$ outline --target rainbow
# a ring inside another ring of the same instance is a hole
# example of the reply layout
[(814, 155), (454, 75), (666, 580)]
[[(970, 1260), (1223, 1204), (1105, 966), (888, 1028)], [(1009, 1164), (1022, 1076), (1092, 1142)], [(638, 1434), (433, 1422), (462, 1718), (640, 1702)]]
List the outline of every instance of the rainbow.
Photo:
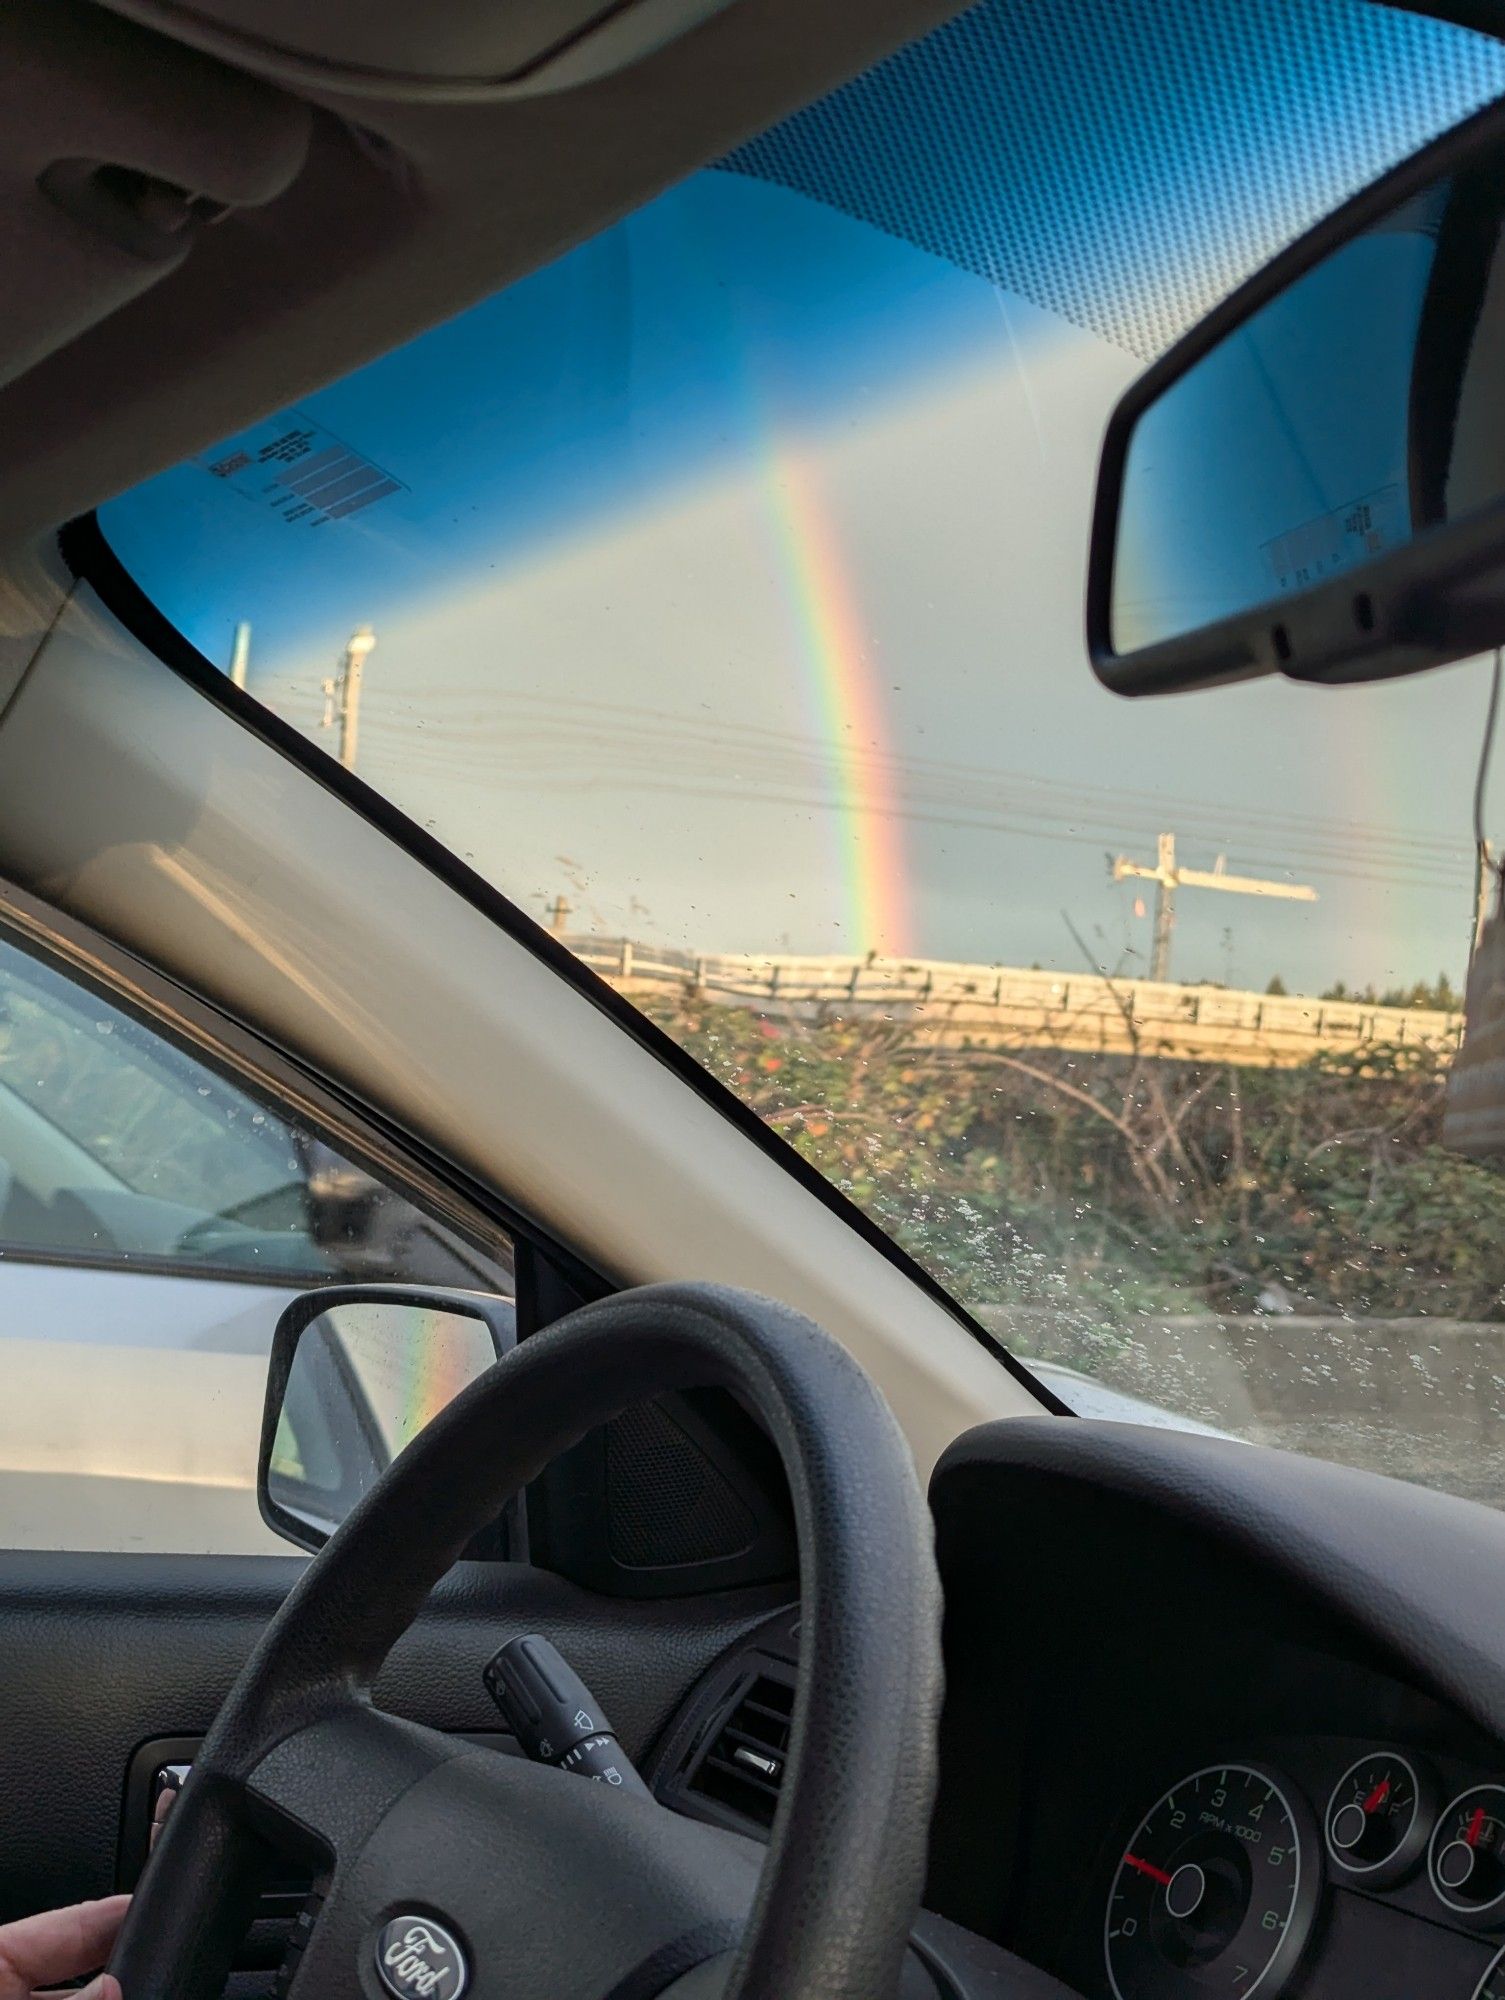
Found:
[(391, 1440), (394, 1450), (399, 1450), (427, 1425), (474, 1379), (485, 1363), (481, 1349), (490, 1345), (477, 1320), (441, 1309), (414, 1307), (412, 1320), (401, 1332), (396, 1345), (392, 1382), (396, 1405), (397, 1435)]
[(780, 572), (798, 644), (808, 668), (816, 725), (826, 759), (847, 942), (855, 955), (905, 956), (912, 950), (907, 864), (899, 802), (892, 786), (885, 708), (877, 686), (870, 648), (838, 538), (810, 466), (802, 454), (791, 448), (767, 454), (762, 488)]

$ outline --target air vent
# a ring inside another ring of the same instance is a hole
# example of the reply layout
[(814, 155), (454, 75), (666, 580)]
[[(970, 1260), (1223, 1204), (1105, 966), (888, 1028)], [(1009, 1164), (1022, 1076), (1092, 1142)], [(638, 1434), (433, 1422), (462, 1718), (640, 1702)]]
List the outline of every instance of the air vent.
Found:
[(740, 1694), (690, 1779), (689, 1791), (767, 1830), (772, 1825), (790, 1742), (794, 1696), (794, 1685), (761, 1673)]

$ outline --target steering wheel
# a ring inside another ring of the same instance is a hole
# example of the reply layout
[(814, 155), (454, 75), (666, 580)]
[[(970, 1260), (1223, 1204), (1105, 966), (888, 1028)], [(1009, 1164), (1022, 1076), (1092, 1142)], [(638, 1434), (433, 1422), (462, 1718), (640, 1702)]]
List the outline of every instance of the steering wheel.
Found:
[[(939, 1599), (929, 1520), (904, 1437), (872, 1382), (827, 1334), (791, 1311), (752, 1295), (709, 1286), (666, 1284), (591, 1304), (523, 1342), (463, 1392), (402, 1453), (314, 1559), (265, 1631), (221, 1709), (138, 1887), (111, 1965), (127, 2000), (218, 2000), (268, 1866), (279, 1854), (311, 1861), (326, 1886), (288, 1988), (290, 2000), (459, 2000), (618, 2000), (714, 1994), (729, 2000), (893, 2000), (921, 1891), (932, 1798), (939, 1689)], [(668, 1390), (715, 1385), (734, 1391), (774, 1438), (792, 1491), (800, 1554), (803, 1623), (793, 1737), (769, 1849), (603, 1786), (460, 1741), (375, 1709), (370, 1689), (387, 1655), (470, 1539), (561, 1450), (633, 1404)], [(378, 1945), (398, 1916), (445, 1934), (402, 1961), (396, 1987), (378, 1969)]]

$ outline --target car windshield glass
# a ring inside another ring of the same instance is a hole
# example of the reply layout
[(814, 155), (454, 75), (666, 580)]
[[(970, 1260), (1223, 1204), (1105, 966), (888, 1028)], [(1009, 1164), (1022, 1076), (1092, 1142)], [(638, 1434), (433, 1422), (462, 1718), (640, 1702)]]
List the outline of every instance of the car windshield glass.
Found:
[(988, 0), (554, 263), (418, 340), (103, 507), (103, 535), (139, 585), (188, 641), (531, 912), (742, 1096), (1079, 1409), (1197, 1421), (1504, 1499), (1505, 1304), (1498, 1183), (1439, 1149), (1440, 1089), (1455, 1038), (1474, 893), (1465, 788), (1485, 705), (1479, 668), (1336, 695), (1266, 682), (1165, 703), (1117, 703), (1092, 681), (1081, 636), (1085, 549), (1097, 454), (1109, 409), (1144, 364), (1268, 256), (1368, 180), (1505, 90), (1505, 47), (1447, 24), (1357, 0)]

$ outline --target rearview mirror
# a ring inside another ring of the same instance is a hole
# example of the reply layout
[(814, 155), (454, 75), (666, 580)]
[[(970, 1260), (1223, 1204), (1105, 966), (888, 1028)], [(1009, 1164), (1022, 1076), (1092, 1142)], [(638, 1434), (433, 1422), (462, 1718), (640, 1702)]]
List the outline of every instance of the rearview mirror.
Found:
[[(300, 1547), (316, 1551), (360, 1501), (404, 1447), (456, 1396), (516, 1343), (514, 1307), (505, 1299), (414, 1286), (326, 1287), (297, 1297), (283, 1312), (274, 1337), (262, 1429), (257, 1494), (263, 1518), (275, 1532)], [(519, 1510), (500, 1525), (496, 1545), (483, 1553), (521, 1556), (522, 1515)]]
[(1099, 481), (1088, 590), (1088, 644), (1099, 678), (1119, 693), (1151, 693), (1278, 672), (1299, 680), (1375, 680), (1439, 665), (1505, 641), (1505, 115), (1497, 105), (1448, 135), (1359, 196), (1264, 269), (1176, 346), (1129, 391), (1109, 424)]

